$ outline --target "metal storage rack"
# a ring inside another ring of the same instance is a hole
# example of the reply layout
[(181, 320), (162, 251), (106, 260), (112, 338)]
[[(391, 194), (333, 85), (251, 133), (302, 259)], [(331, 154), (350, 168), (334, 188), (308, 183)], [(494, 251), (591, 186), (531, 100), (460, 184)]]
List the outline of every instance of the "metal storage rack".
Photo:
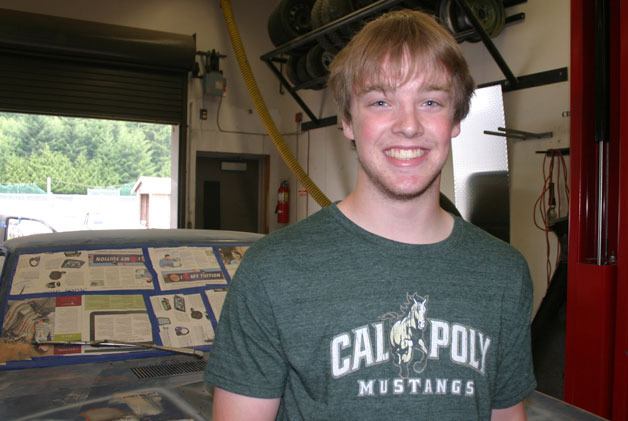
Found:
[[(380, 0), (298, 37), (261, 56), (262, 60), (266, 63), (279, 80), (282, 86), (287, 90), (310, 120), (301, 124), (301, 130), (308, 130), (337, 124), (337, 116), (318, 118), (298, 94), (299, 90), (311, 88), (326, 82), (326, 76), (319, 77), (297, 85), (293, 84), (285, 78), (281, 70), (281, 65), (286, 62), (285, 55), (293, 51), (306, 48), (315, 45), (320, 37), (333, 32), (344, 26), (359, 22), (363, 19), (390, 9), (402, 3), (407, 6), (410, 2), (402, 0)], [(459, 42), (476, 32), (504, 75), (505, 79), (479, 85), (478, 88), (499, 84), (505, 92), (567, 81), (568, 72), (566, 67), (520, 76), (515, 76), (483, 27), (478, 19), (474, 14), (467, 0), (452, 0), (462, 9), (473, 28), (462, 32), (455, 33), (454, 36)], [(518, 13), (506, 17), (505, 24), (507, 25), (525, 20), (525, 13)], [(505, 8), (526, 2), (528, 0), (502, 0)], [(414, 0), (418, 9), (422, 7), (421, 0)]]

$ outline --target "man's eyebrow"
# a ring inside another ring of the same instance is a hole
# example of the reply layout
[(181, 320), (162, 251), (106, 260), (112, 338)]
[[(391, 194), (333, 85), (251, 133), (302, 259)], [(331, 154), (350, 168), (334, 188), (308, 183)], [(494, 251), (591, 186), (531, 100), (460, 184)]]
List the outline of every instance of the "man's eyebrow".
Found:
[(387, 88), (382, 85), (368, 85), (363, 87), (363, 88), (359, 90), (359, 94), (362, 95), (367, 94), (373, 92), (384, 93), (391, 90), (389, 89), (391, 88)]
[[(366, 95), (372, 93), (379, 93), (384, 94), (389, 93), (395, 90), (395, 87), (388, 86), (383, 84), (374, 84), (372, 85), (366, 85), (364, 86), (356, 92), (356, 96), (361, 96)], [(447, 94), (451, 94), (451, 87), (446, 84), (436, 82), (434, 83), (429, 83), (419, 88), (419, 92), (427, 92), (432, 93), (441, 92)]]
[(441, 91), (446, 93), (450, 93), (451, 91), (450, 87), (440, 84), (430, 84), (426, 86), (421, 88), (421, 90), (430, 92), (437, 91)]

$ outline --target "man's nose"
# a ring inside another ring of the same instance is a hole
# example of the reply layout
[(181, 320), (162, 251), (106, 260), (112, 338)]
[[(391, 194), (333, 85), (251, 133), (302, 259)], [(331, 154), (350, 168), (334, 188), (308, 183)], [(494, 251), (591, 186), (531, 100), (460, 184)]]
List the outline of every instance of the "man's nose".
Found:
[(423, 126), (418, 112), (414, 106), (402, 106), (397, 110), (393, 127), (393, 132), (408, 138), (412, 138), (423, 133)]

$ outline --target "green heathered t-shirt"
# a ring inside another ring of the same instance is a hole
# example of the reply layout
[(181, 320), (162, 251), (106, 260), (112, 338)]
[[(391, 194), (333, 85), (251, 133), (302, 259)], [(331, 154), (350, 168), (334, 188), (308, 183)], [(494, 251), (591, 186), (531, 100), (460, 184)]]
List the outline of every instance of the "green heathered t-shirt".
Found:
[(532, 292), (527, 264), (515, 249), (456, 217), (452, 234), (442, 242), (426, 245), (412, 245), (391, 241), (365, 231), (346, 218), (335, 206), (329, 206), (303, 221), (260, 239), (248, 250), (227, 294), (206, 374), (206, 382), (232, 392), (253, 397), (280, 398), (279, 420), (490, 420), (491, 408), (506, 408), (523, 400), (536, 386), (531, 359), (529, 326)]

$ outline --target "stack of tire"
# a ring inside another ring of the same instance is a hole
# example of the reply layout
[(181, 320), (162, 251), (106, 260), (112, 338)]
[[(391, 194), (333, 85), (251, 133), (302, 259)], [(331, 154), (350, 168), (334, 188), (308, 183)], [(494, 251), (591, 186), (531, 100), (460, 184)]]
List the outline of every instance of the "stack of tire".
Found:
[[(270, 16), (268, 22), (268, 32), (272, 43), (277, 47), (282, 45), (301, 35), (308, 33), (313, 29), (311, 23), (311, 10), (316, 0), (281, 0)], [(298, 88), (302, 85), (307, 85), (313, 78), (308, 72), (306, 67), (307, 53), (317, 44), (311, 43), (289, 51), (286, 66), (286, 76), (293, 85)], [(315, 87), (318, 89), (318, 83)]]
[[(282, 0), (271, 15), (268, 22), (268, 31), (272, 42), (277, 47), (295, 38), (336, 20), (350, 13), (368, 6), (378, 0)], [(326, 31), (313, 42), (292, 50), (288, 54), (286, 69), (286, 76), (296, 89), (308, 89), (319, 90), (325, 87), (330, 64), (334, 57), (367, 21), (361, 20)], [(403, 7), (424, 10), (437, 16), (441, 23), (455, 35), (467, 32), (469, 35), (457, 38), (459, 42), (465, 41), (476, 42), (481, 40), (478, 34), (471, 31), (472, 25), (455, 0), (408, 0), (399, 3), (395, 8)], [(505, 12), (502, 0), (466, 0), (489, 36), (494, 37), (500, 33), (505, 23)], [(377, 17), (372, 14), (369, 19)]]
[(272, 43), (277, 47), (291, 40), (312, 30), (310, 14), (315, 0), (282, 0), (269, 17), (268, 24), (268, 32)]
[[(279, 46), (297, 37), (342, 17), (377, 0), (282, 0), (270, 16), (268, 24), (268, 30), (271, 40), (275, 46)], [(364, 22), (344, 26), (326, 33), (317, 39), (316, 43), (308, 44), (303, 48), (295, 49), (289, 52), (286, 70), (286, 76), (297, 89), (324, 89), (329, 71), (329, 66), (335, 55), (361, 27)]]

